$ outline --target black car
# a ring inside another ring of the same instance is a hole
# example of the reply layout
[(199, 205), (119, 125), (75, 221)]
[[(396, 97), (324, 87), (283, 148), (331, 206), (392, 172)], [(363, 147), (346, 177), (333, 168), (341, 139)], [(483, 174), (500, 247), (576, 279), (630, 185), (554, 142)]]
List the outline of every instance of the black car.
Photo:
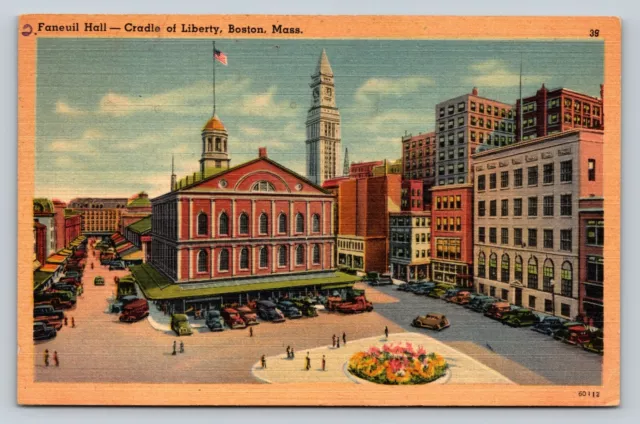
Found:
[(125, 270), (126, 268), (125, 263), (122, 261), (112, 261), (109, 265), (109, 270)]
[(553, 333), (562, 328), (565, 321), (557, 317), (547, 316), (531, 327), (531, 330), (544, 334), (549, 335), (553, 335)]
[(294, 305), (291, 301), (282, 301), (277, 304), (277, 307), (287, 318), (291, 319), (302, 318), (302, 313)]
[(45, 340), (50, 339), (56, 337), (57, 333), (54, 327), (50, 327), (43, 322), (35, 322), (33, 325), (33, 340)]
[(53, 283), (55, 284), (52, 284), (51, 288), (55, 290), (66, 291), (70, 292), (77, 296), (78, 294), (78, 290), (77, 286), (69, 284)]
[(33, 317), (45, 316), (50, 317), (55, 317), (62, 320), (65, 316), (63, 310), (57, 310), (51, 305), (34, 305)]

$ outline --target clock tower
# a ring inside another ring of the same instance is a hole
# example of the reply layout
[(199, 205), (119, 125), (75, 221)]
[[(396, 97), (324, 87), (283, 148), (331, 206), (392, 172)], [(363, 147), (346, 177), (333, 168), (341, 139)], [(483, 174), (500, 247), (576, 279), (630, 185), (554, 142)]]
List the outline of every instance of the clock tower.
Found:
[(341, 138), (340, 123), (340, 114), (336, 105), (334, 77), (328, 58), (323, 48), (315, 73), (311, 77), (310, 89), (312, 93), (311, 106), (308, 112), (306, 123), (306, 170), (307, 178), (318, 185), (322, 184), (326, 180), (336, 177), (338, 169)]

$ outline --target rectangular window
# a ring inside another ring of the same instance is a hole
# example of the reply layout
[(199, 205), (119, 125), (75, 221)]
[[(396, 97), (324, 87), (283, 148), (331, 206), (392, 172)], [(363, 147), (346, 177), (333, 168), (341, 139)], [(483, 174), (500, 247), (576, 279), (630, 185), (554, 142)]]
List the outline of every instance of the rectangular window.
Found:
[(461, 197), (460, 195), (456, 195), (456, 207), (457, 209), (461, 209)]
[(508, 201), (507, 199), (503, 199), (502, 201), (501, 199), (501, 216), (508, 216)]
[(569, 161), (564, 161), (560, 163), (561, 168), (560, 171), (560, 181), (563, 182), (572, 182), (572, 160), (567, 160)]
[(537, 197), (533, 196), (535, 197), (529, 197), (528, 200), (528, 216), (531, 217), (536, 217), (538, 214), (538, 201)]
[(554, 196), (544, 196), (543, 199), (543, 215), (546, 216), (553, 216), (554, 214)]
[(553, 162), (548, 164), (544, 164), (543, 169), (543, 183), (546, 184), (553, 184), (554, 180), (554, 166)]
[(570, 306), (569, 304), (561, 303), (561, 315), (566, 317), (570, 317)]
[(461, 217), (456, 217), (456, 231), (461, 231)]
[(528, 229), (528, 247), (537, 247), (537, 229)]
[(512, 172), (514, 172), (514, 187), (522, 187), (523, 183), (523, 171), (521, 167), (520, 169), (516, 169)]
[(508, 228), (502, 228), (501, 231), (501, 244), (506, 245), (510, 244), (509, 243), (509, 232)]
[(471, 111), (475, 111), (476, 109), (476, 103), (474, 102), (470, 102), (470, 107)]
[(438, 196), (436, 198), (436, 209), (441, 209), (441, 198), (442, 197)]
[(549, 229), (545, 229), (543, 233), (543, 247), (547, 249), (553, 249), (553, 230)]
[(587, 275), (586, 277), (589, 282), (603, 283), (604, 275), (603, 258), (598, 256), (587, 256)]
[(479, 175), (478, 178), (478, 191), (485, 191), (486, 177), (485, 175)]
[(491, 200), (490, 203), (490, 216), (494, 217), (497, 216), (497, 200)]
[(561, 208), (560, 213), (561, 216), (571, 216), (572, 214), (572, 196), (573, 195), (570, 194), (566, 195), (561, 195), (560, 198), (560, 204)]
[(520, 228), (514, 228), (514, 246), (522, 246), (522, 229)]
[(501, 188), (507, 188), (509, 184), (509, 175), (508, 171), (502, 171), (501, 174)]
[(553, 308), (552, 301), (548, 299), (545, 299), (545, 306), (544, 308), (546, 313), (551, 313)]
[(481, 217), (485, 216), (486, 210), (486, 208), (485, 201), (479, 201), (478, 204), (478, 213), (480, 217)]
[(494, 244), (497, 243), (497, 229), (495, 228), (490, 228), (489, 235), (489, 242)]
[(490, 295), (491, 297), (495, 297), (496, 288), (492, 286), (490, 286)]
[(533, 166), (528, 168), (528, 184), (529, 186), (533, 186), (538, 184), (538, 166)]
[(478, 230), (478, 240), (480, 243), (484, 243), (485, 241), (485, 227), (479, 227)]
[(604, 220), (589, 220), (586, 224), (586, 244), (596, 246), (604, 246)]
[(513, 211), (514, 209), (513, 215), (516, 216), (522, 216), (522, 199), (520, 198), (516, 198), (514, 199), (513, 200), (513, 207), (514, 205)]
[(506, 289), (501, 289), (501, 299), (506, 301), (507, 299), (508, 301), (508, 295), (509, 291)]
[(588, 159), (588, 180), (591, 181), (596, 181), (596, 160), (594, 159)]
[(454, 208), (454, 196), (449, 196), (449, 208), (452, 209)]
[(497, 180), (497, 176), (496, 173), (492, 173), (491, 175), (490, 173), (489, 189), (496, 189)]
[(439, 216), (436, 220), (436, 228), (437, 230), (441, 230), (441, 219)]
[(529, 295), (528, 305), (530, 309), (535, 309), (536, 301), (536, 297), (531, 295)]
[(572, 231), (573, 230), (570, 229), (566, 230), (561, 230), (560, 233), (560, 250), (567, 251), (572, 251)]
[(459, 102), (457, 106), (458, 112), (464, 111), (465, 107), (465, 102)]

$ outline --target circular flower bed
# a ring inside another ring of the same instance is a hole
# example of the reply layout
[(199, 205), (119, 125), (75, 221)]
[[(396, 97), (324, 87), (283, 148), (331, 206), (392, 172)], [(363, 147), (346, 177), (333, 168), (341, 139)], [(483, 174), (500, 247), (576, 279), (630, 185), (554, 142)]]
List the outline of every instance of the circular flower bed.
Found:
[(367, 352), (358, 352), (351, 357), (348, 363), (348, 371), (355, 376), (373, 383), (395, 385), (424, 384), (432, 382), (440, 378), (446, 374), (448, 365), (444, 358), (436, 353), (427, 353), (421, 345), (415, 350), (411, 343), (394, 345), (386, 344), (381, 348), (371, 347)]

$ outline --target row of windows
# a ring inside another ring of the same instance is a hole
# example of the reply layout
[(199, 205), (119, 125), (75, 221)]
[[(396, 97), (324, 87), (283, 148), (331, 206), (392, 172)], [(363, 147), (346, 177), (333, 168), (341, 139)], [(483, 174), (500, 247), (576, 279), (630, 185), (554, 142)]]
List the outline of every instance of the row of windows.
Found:
[(428, 137), (423, 140), (413, 141), (410, 143), (406, 141), (403, 141), (405, 150), (413, 149), (417, 147), (422, 147), (423, 145), (428, 146), (432, 143), (435, 144), (435, 138)]
[[(405, 226), (410, 227), (412, 224), (412, 217), (391, 217), (391, 226)], [(430, 218), (424, 217), (416, 217), (414, 225), (416, 227), (430, 227)]]
[(436, 209), (461, 209), (462, 207), (461, 199), (461, 195), (455, 195), (455, 200), (453, 195), (449, 196), (443, 196), (445, 197), (437, 196), (436, 199)]
[[(218, 272), (224, 272), (229, 271), (230, 265), (230, 249), (221, 249), (218, 255)], [(200, 273), (208, 272), (209, 268), (209, 253), (203, 249), (197, 253), (197, 271)], [(245, 247), (240, 250), (239, 255), (239, 270), (248, 270), (250, 266), (250, 253), (249, 249)], [(288, 246), (279, 246), (277, 250), (278, 267), (282, 267), (287, 266), (289, 261), (288, 254)], [(269, 268), (269, 252), (267, 247), (264, 246), (259, 248), (259, 268)], [(305, 265), (305, 245), (298, 245), (295, 249), (295, 265)], [(320, 245), (314, 244), (312, 247), (312, 258), (313, 264), (320, 264)]]
[[(570, 317), (571, 309), (569, 304), (561, 303), (561, 309), (560, 314), (566, 317)], [(548, 313), (553, 313), (553, 305), (551, 299), (544, 299), (544, 311)], [(529, 295), (528, 302), (528, 308), (536, 310), (536, 296), (532, 295)], [(501, 289), (499, 297), (501, 300), (508, 301), (509, 291), (508, 289)], [(498, 297), (497, 291), (496, 287), (490, 285), (489, 288), (488, 294), (493, 297)], [(481, 283), (479, 285), (479, 293), (487, 293), (485, 290), (485, 284)]]
[[(411, 259), (411, 253), (410, 249), (396, 248), (395, 246), (391, 251), (391, 256), (398, 258), (404, 258)], [(415, 259), (421, 258), (425, 258), (430, 257), (430, 249), (425, 249), (427, 250), (421, 249), (423, 250), (415, 250)]]
[[(572, 216), (572, 194), (560, 195), (560, 216)], [(542, 216), (549, 217), (554, 216), (555, 208), (554, 195), (543, 196), (543, 205)], [(539, 210), (537, 196), (532, 196), (527, 198), (527, 216), (532, 217), (537, 217)], [(523, 215), (523, 198), (513, 198), (513, 216), (518, 217)], [(503, 199), (499, 201), (501, 206), (500, 216), (504, 217), (509, 216), (509, 199)], [(489, 216), (493, 217), (497, 217), (497, 200), (491, 200), (489, 203)], [(486, 215), (486, 201), (482, 200), (478, 202), (478, 216), (483, 217)]]
[[(486, 257), (484, 252), (480, 251), (478, 256), (477, 267), (477, 277), (484, 278), (505, 283), (510, 283), (510, 258), (508, 254), (504, 253), (501, 258), (500, 269), (500, 277), (498, 280), (498, 266), (496, 253), (491, 253), (488, 262), (488, 278), (487, 275)], [(571, 297), (573, 294), (573, 268), (570, 262), (566, 261), (562, 265), (560, 270), (561, 288), (560, 293), (564, 296)], [(554, 291), (555, 279), (555, 270), (553, 261), (547, 257), (544, 262), (542, 271), (543, 277), (543, 283), (542, 290), (548, 292)], [(527, 287), (534, 289), (539, 290), (539, 271), (538, 260), (536, 256), (531, 256), (528, 261), (527, 266)], [(514, 274), (513, 278), (517, 281), (524, 282), (523, 277), (523, 260), (520, 255), (516, 255), (514, 265)]]
[(461, 239), (436, 238), (436, 256), (437, 258), (453, 260), (461, 260)]
[(364, 247), (363, 242), (350, 241), (338, 240), (337, 243), (338, 248), (345, 249), (353, 250), (362, 251)]
[[(560, 230), (560, 241), (559, 250), (572, 252), (572, 229)], [(554, 238), (554, 229), (543, 229), (543, 240), (542, 247), (546, 249), (555, 249)], [(538, 229), (527, 229), (527, 237), (528, 247), (532, 248), (538, 246)], [(513, 228), (513, 246), (526, 247), (523, 241), (523, 228)], [(500, 245), (509, 245), (509, 228), (501, 228), (500, 241)], [(497, 227), (490, 227), (488, 239), (490, 244), (498, 244), (497, 237)], [(478, 227), (478, 243), (486, 243), (486, 236), (485, 227)]]
[(436, 220), (436, 230), (441, 231), (462, 231), (461, 218), (456, 216), (454, 224), (454, 217), (445, 218), (442, 218), (442, 220), (439, 216)]
[[(456, 167), (454, 164), (448, 164), (446, 168), (447, 172), (446, 173), (448, 175), (465, 172), (465, 162), (459, 162)], [(440, 176), (445, 175), (445, 167), (444, 165), (439, 165), (438, 168), (438, 175)]]
[[(572, 160), (569, 160), (560, 162), (560, 182), (565, 183), (572, 182), (573, 171)], [(555, 179), (555, 163), (543, 164), (543, 184), (553, 184)], [(539, 166), (535, 165), (527, 168), (527, 186), (537, 186), (539, 182)], [(513, 169), (513, 187), (519, 188), (523, 186), (523, 168)], [(595, 181), (596, 163), (595, 159), (588, 159), (588, 175), (589, 181)], [(510, 176), (509, 171), (502, 171), (500, 174), (500, 188), (509, 188), (510, 180)], [(482, 191), (486, 190), (486, 174), (482, 174), (477, 176), (477, 187), (478, 191)], [(492, 173), (487, 175), (489, 176), (489, 190), (497, 189), (497, 173)]]
[(462, 184), (465, 183), (465, 177), (464, 176), (460, 176), (455, 179), (456, 178), (450, 177), (445, 180), (446, 179), (439, 179), (438, 181), (438, 185), (453, 184), (457, 181), (458, 184)]
[[(218, 233), (221, 235), (229, 235), (230, 227), (230, 222), (229, 217), (226, 212), (222, 212), (219, 216), (218, 223)], [(197, 235), (207, 235), (209, 225), (208, 221), (209, 219), (207, 213), (201, 212), (197, 218)], [(238, 219), (238, 235), (249, 235), (249, 216), (245, 213), (241, 213)], [(262, 213), (259, 217), (259, 234), (264, 235), (269, 234), (269, 219), (266, 213)], [(295, 214), (295, 233), (303, 233), (305, 228), (305, 219), (302, 213)], [(278, 217), (278, 233), (283, 234), (287, 232), (287, 216), (282, 212)], [(320, 216), (317, 214), (312, 214), (312, 232), (316, 233), (320, 232)]]
[[(512, 119), (513, 115), (512, 111), (504, 108), (500, 108), (487, 104), (485, 108), (485, 103), (477, 103), (471, 100), (470, 105), (470, 110), (475, 112), (477, 111), (480, 113), (486, 113), (492, 116)], [(460, 102), (456, 105), (451, 104), (447, 106), (446, 111), (448, 115), (452, 115), (456, 112), (456, 108), (458, 113), (464, 111), (466, 107), (466, 102)], [(445, 107), (439, 107), (439, 117), (445, 117)]]
[[(391, 241), (405, 242), (410, 242), (411, 240), (410, 234), (401, 232), (397, 233), (392, 231), (391, 236)], [(431, 239), (430, 233), (415, 233), (415, 239), (416, 243), (429, 243)]]

